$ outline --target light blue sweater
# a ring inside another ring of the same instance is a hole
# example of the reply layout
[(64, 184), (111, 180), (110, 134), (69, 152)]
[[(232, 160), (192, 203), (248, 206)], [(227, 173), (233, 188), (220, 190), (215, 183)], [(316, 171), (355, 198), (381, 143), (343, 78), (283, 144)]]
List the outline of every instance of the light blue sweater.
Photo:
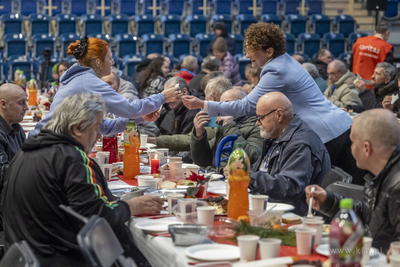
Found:
[(61, 86), (55, 96), (50, 108), (50, 112), (46, 115), (45, 119), (41, 121), (36, 125), (35, 129), (30, 132), (28, 136), (37, 135), (42, 127), (50, 120), (54, 112), (58, 106), (66, 97), (81, 93), (85, 93), (100, 94), (105, 102), (106, 107), (108, 111), (122, 118), (111, 120), (104, 120), (100, 130), (103, 135), (115, 134), (124, 131), (126, 125), (129, 119), (127, 118), (133, 119), (140, 118), (136, 121), (142, 121), (141, 117), (157, 110), (164, 104), (166, 100), (163, 94), (159, 93), (144, 99), (131, 101), (120, 95), (105, 82), (98, 78), (92, 68), (84, 67), (77, 63), (72, 66), (61, 76), (60, 80)]

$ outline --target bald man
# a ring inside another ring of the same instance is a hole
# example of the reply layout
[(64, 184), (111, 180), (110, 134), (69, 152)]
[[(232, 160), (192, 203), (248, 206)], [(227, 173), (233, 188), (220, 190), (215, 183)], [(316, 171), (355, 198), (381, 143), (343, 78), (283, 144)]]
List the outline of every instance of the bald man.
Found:
[(178, 74), (175, 75), (175, 76), (184, 78), (186, 82), (188, 84), (189, 84), (191, 80), (195, 77), (198, 70), (198, 61), (196, 57), (189, 55), (185, 57), (182, 63), (181, 68)]
[[(373, 237), (372, 247), (376, 248), (382, 252), (386, 252), (389, 248), (391, 242), (400, 240), (400, 146), (400, 127), (397, 119), (390, 111), (383, 109), (373, 109), (364, 112), (354, 120), (350, 137), (352, 141), (352, 153), (359, 167), (370, 172), (365, 176), (364, 195), (362, 202), (354, 202), (353, 207), (356, 212), (362, 220), (367, 234)], [(312, 195), (314, 197), (313, 208), (321, 211), (331, 216), (335, 215), (339, 209), (340, 195), (328, 192), (316, 185), (306, 186), (307, 202)], [(316, 188), (313, 194), (311, 194), (311, 186)]]
[(19, 123), (22, 121), (25, 114), (28, 109), (26, 93), (20, 86), (8, 83), (0, 86), (0, 194), (3, 187), (3, 183), (9, 164), (16, 153), (20, 149), (26, 138), (26, 136), (22, 128)]
[[(317, 184), (321, 182), (325, 174), (331, 167), (329, 155), (323, 143), (316, 133), (297, 115), (293, 114), (292, 104), (286, 96), (279, 92), (271, 92), (263, 96), (258, 100), (256, 108), (257, 118), (257, 125), (260, 129), (260, 135), (265, 139), (262, 152), (256, 163), (252, 165), (249, 188), (253, 194), (259, 194), (268, 195), (271, 202), (281, 202), (293, 205), (295, 208), (293, 212), (301, 216), (306, 215), (308, 206), (306, 202), (305, 187), (310, 184)], [(224, 168), (225, 174), (227, 174), (227, 168)]]

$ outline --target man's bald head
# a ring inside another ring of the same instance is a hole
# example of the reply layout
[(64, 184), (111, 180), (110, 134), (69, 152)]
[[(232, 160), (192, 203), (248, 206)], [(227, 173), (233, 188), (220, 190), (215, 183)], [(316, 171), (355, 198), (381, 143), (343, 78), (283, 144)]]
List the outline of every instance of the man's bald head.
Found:
[(242, 99), (247, 96), (246, 92), (244, 90), (238, 89), (230, 89), (226, 91), (221, 95), (220, 102), (225, 102), (236, 101)]
[(289, 117), (291, 119), (293, 115), (292, 104), (288, 98), (282, 93), (278, 92), (271, 92), (262, 96), (258, 101), (257, 106), (257, 110), (260, 105), (260, 109), (263, 110), (270, 109), (268, 110), (278, 109), (280, 109), (279, 108), (283, 110), (285, 115)]
[(186, 69), (192, 72), (196, 73), (198, 68), (198, 61), (196, 57), (190, 55), (185, 57), (182, 63), (182, 68)]
[(25, 93), (23, 89), (19, 86), (15, 84), (9, 83), (7, 83), (0, 86), (0, 100), (4, 99), (4, 100), (8, 101), (12, 100), (17, 97), (21, 95), (21, 93)]
[(27, 101), (27, 97), (25, 91), (19, 86), (11, 83), (7, 83), (0, 86), (0, 115), (10, 126), (14, 124), (22, 121), (25, 114), (28, 109)]

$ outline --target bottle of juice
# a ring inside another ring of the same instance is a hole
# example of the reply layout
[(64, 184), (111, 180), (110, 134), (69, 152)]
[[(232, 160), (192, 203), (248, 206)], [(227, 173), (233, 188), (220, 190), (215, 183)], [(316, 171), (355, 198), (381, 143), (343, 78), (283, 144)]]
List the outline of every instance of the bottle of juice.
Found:
[(109, 162), (110, 164), (116, 162), (117, 162), (118, 155), (117, 136), (118, 135), (111, 135), (107, 136), (103, 136), (103, 146), (102, 150), (105, 151), (109, 151), (110, 153)]
[(243, 149), (242, 143), (236, 143), (236, 148), (231, 154), (228, 161), (230, 175), (228, 179), (230, 187), (229, 195), (228, 208), (228, 212), (227, 217), (234, 219), (238, 219), (239, 216), (246, 215), (249, 210), (249, 206), (248, 187), (250, 178), (249, 177), (250, 164), (249, 159), (247, 155)]
[(18, 81), (17, 85), (19, 85), (25, 92), (26, 90), (26, 77), (23, 72), (24, 71), (19, 71)]
[(28, 105), (31, 106), (36, 106), (38, 105), (37, 100), (37, 84), (35, 80), (34, 79), (30, 79), (28, 83), (28, 90), (29, 96)]
[(140, 146), (140, 135), (138, 127), (134, 120), (129, 120), (129, 122), (126, 126), (124, 133), (124, 147), (125, 151), (124, 156), (124, 167), (123, 171), (125, 179), (133, 179), (140, 174), (139, 148)]
[(340, 202), (340, 210), (331, 222), (329, 244), (330, 242), (330, 251), (332, 263), (331, 267), (361, 267), (360, 263), (362, 255), (362, 241), (364, 233), (364, 229), (362, 223), (355, 213), (352, 208), (353, 204), (353, 199), (342, 199)]

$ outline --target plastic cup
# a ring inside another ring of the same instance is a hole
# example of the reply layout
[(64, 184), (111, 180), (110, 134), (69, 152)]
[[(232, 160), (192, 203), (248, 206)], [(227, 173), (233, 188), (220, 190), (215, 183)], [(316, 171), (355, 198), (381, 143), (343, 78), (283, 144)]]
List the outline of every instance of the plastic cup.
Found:
[(252, 210), (255, 211), (261, 211), (266, 210), (267, 205), (268, 201), (268, 196), (266, 195), (253, 195), (251, 196), (252, 206)]
[(105, 164), (109, 164), (109, 160), (110, 152), (108, 151), (100, 151), (96, 153), (96, 158), (98, 158), (98, 162), (100, 165)]
[(200, 224), (209, 225), (213, 225), (214, 221), (214, 212), (216, 208), (214, 207), (209, 206), (205, 206), (203, 207), (199, 207), (197, 208), (198, 222)]
[(305, 220), (303, 223), (304, 227), (309, 228), (310, 228), (316, 229), (315, 244), (313, 245), (319, 245), (321, 240), (323, 227), (324, 221), (322, 220)]
[(140, 137), (140, 146), (145, 147), (147, 145), (147, 141), (148, 135), (144, 134), (141, 134)]
[(262, 260), (266, 259), (275, 258), (279, 257), (280, 249), (282, 241), (283, 240), (272, 238), (263, 238), (258, 241), (259, 243), (260, 252), (261, 258)]
[(157, 152), (160, 160), (160, 166), (161, 166), (167, 163), (167, 159), (169, 151), (169, 149), (167, 148), (159, 148), (161, 149), (156, 149)]
[(396, 242), (392, 242), (390, 245), (390, 246), (392, 250), (392, 254), (395, 255), (400, 255), (400, 241), (394, 241)]
[(170, 171), (172, 169), (181, 169), (182, 167), (182, 161), (177, 161), (175, 162), (171, 162), (169, 163), (169, 167)]
[(158, 179), (152, 178), (146, 178), (144, 179), (143, 180), (143, 186), (150, 186), (150, 190), (153, 190), (158, 188)]
[(99, 164), (98, 158), (94, 157), (90, 157), (90, 159), (91, 159), (98, 164)]
[(194, 173), (198, 175), (199, 173), (200, 167), (196, 166), (191, 166), (193, 167), (186, 167), (186, 174), (188, 178), (192, 173)]
[(184, 197), (184, 195), (182, 194), (169, 194), (167, 195), (168, 203), (168, 210), (169, 214), (172, 214), (172, 208), (177, 204), (179, 199), (183, 199)]
[(392, 256), (391, 254), (389, 258), (390, 260), (390, 267), (400, 267), (400, 255), (396, 254), (392, 254)]
[(154, 179), (158, 181), (158, 179), (156, 179), (151, 175), (138, 175), (135, 177), (138, 181), (138, 186), (144, 186), (144, 179)]
[(182, 162), (182, 157), (169, 157), (169, 163), (174, 162)]
[(257, 250), (258, 241), (260, 240), (260, 237), (255, 235), (243, 235), (237, 237), (239, 247), (240, 251), (240, 257), (241, 261), (245, 262), (252, 261), (256, 260)]
[(313, 253), (314, 243), (316, 233), (316, 229), (303, 227), (305, 228), (299, 228), (295, 229), (296, 234), (297, 252), (300, 255), (310, 255)]
[(198, 200), (194, 199), (184, 198), (185, 199), (180, 199), (179, 198), (178, 203), (180, 206), (180, 212), (183, 213), (191, 213), (196, 211), (196, 201)]
[(311, 221), (316, 220), (323, 220), (325, 219), (321, 216), (319, 216), (307, 217), (306, 216), (301, 218), (302, 222), (306, 221), (310, 221), (311, 219)]
[(373, 238), (369, 237), (363, 237), (363, 242), (362, 255), (361, 264), (363, 265), (367, 264), (370, 258), (370, 251), (372, 244)]
[(104, 176), (108, 182), (109, 181), (111, 180), (112, 168), (112, 164), (104, 164), (100, 165), (100, 167)]

